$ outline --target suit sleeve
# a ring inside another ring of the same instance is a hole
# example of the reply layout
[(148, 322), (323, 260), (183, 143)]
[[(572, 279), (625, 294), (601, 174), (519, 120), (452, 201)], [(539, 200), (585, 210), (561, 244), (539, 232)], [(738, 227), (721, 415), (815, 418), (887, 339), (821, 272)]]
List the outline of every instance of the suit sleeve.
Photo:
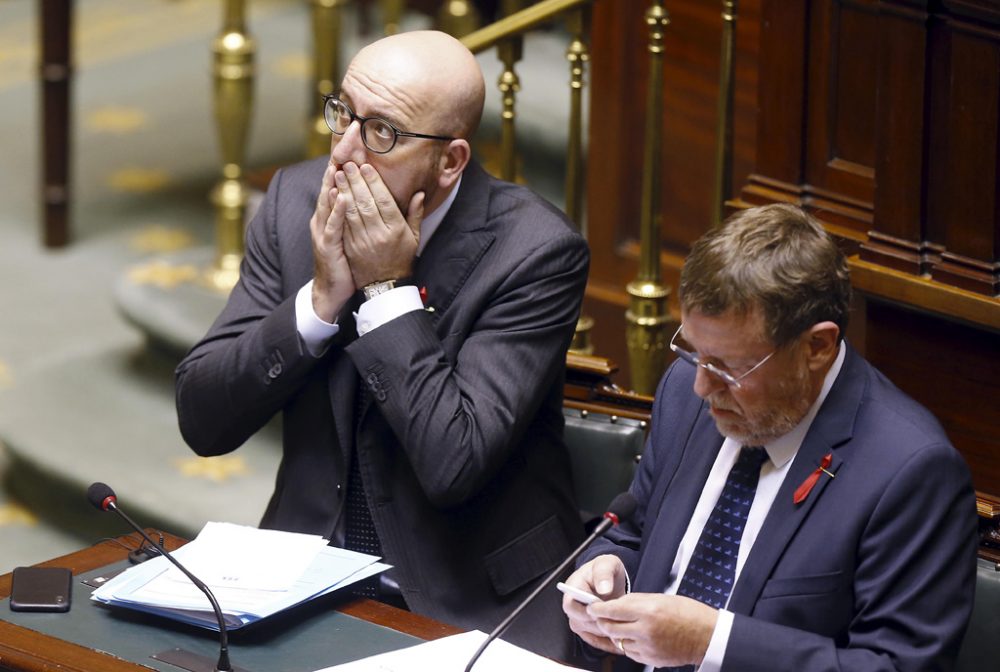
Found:
[(543, 243), (506, 271), (484, 305), (459, 307), (481, 312), (468, 333), (444, 334), (444, 340), (458, 339), (457, 356), (450, 357), (442, 337), (437, 334), (429, 312), (409, 312), (364, 335), (345, 348), (363, 379), (379, 381), (382, 394), (377, 395), (380, 410), (403, 447), (424, 493), (436, 507), (454, 507), (475, 496), (511, 457), (565, 368), (565, 354), (577, 321), (588, 268), (588, 252), (584, 239), (564, 228), (566, 232)]
[(240, 268), (240, 277), (223, 310), (204, 338), (192, 348), (176, 370), (176, 402), (181, 433), (193, 450), (201, 456), (219, 455), (236, 449), (269, 420), (299, 388), (305, 376), (318, 360), (308, 354), (297, 333), (295, 321), (294, 289), (286, 295), (282, 280), (277, 239), (277, 203), (284, 175), (280, 171), (273, 179), (263, 203), (247, 230), (245, 255)]
[(793, 670), (858, 672), (948, 670), (953, 664), (972, 606), (975, 578), (976, 519), (972, 488), (960, 457), (948, 446), (938, 444), (915, 453), (888, 484), (861, 537), (853, 589), (854, 613), (846, 635), (836, 639), (736, 614), (722, 670), (758, 671)]

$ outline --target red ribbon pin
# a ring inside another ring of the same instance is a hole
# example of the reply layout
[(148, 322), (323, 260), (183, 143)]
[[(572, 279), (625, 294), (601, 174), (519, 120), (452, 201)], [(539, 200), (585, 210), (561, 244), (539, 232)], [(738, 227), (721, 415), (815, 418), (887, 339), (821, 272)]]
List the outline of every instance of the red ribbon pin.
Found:
[(821, 473), (825, 473), (834, 479), (835, 475), (826, 469), (831, 465), (832, 459), (832, 453), (828, 453), (822, 459), (819, 467), (807, 477), (794, 493), (793, 500), (794, 504), (799, 504), (807, 498), (820, 477)]
[(426, 286), (420, 286), (419, 289), (419, 295), (422, 301), (425, 306), (427, 305), (428, 297)]

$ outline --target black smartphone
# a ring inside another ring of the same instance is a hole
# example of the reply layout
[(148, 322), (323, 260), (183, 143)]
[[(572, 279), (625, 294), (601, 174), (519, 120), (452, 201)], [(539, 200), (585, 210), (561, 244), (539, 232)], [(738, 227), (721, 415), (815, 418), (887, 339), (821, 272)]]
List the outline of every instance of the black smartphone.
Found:
[(12, 611), (65, 612), (70, 609), (72, 592), (72, 574), (70, 569), (50, 567), (16, 567), (13, 572), (10, 601), (10, 607)]

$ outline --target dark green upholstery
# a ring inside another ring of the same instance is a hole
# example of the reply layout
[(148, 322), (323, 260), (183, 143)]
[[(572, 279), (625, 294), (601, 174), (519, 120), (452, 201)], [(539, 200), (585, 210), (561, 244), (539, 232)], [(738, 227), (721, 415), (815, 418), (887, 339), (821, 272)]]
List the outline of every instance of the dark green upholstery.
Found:
[(997, 648), (1000, 643), (1000, 571), (995, 562), (979, 559), (977, 570), (976, 591), (972, 616), (960, 652), (956, 672), (976, 672), (997, 669)]
[(576, 493), (583, 518), (587, 523), (602, 515), (607, 506), (616, 495), (629, 488), (636, 466), (638, 457), (642, 452), (646, 431), (643, 422), (569, 408), (564, 408), (566, 424), (564, 437), (569, 450)]

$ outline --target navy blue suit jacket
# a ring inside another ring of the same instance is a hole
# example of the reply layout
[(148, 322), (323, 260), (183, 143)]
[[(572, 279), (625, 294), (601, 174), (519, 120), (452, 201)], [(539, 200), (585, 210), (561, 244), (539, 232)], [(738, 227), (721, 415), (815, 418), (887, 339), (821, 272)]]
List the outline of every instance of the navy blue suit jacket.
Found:
[[(722, 669), (745, 672), (804, 671), (944, 670), (952, 668), (972, 607), (977, 539), (974, 493), (967, 468), (935, 419), (849, 347), (843, 368), (817, 415), (781, 487), (731, 595), (728, 610), (736, 614)], [(581, 563), (605, 552), (621, 556), (632, 580), (632, 592), (661, 592), (668, 585), (675, 554), (723, 441), (703, 401), (692, 392), (695, 368), (679, 361), (669, 369), (658, 387), (650, 437), (631, 490), (640, 503), (633, 526), (612, 533), (588, 552)], [(793, 492), (829, 453), (835, 478), (822, 475), (805, 502), (793, 504)]]

